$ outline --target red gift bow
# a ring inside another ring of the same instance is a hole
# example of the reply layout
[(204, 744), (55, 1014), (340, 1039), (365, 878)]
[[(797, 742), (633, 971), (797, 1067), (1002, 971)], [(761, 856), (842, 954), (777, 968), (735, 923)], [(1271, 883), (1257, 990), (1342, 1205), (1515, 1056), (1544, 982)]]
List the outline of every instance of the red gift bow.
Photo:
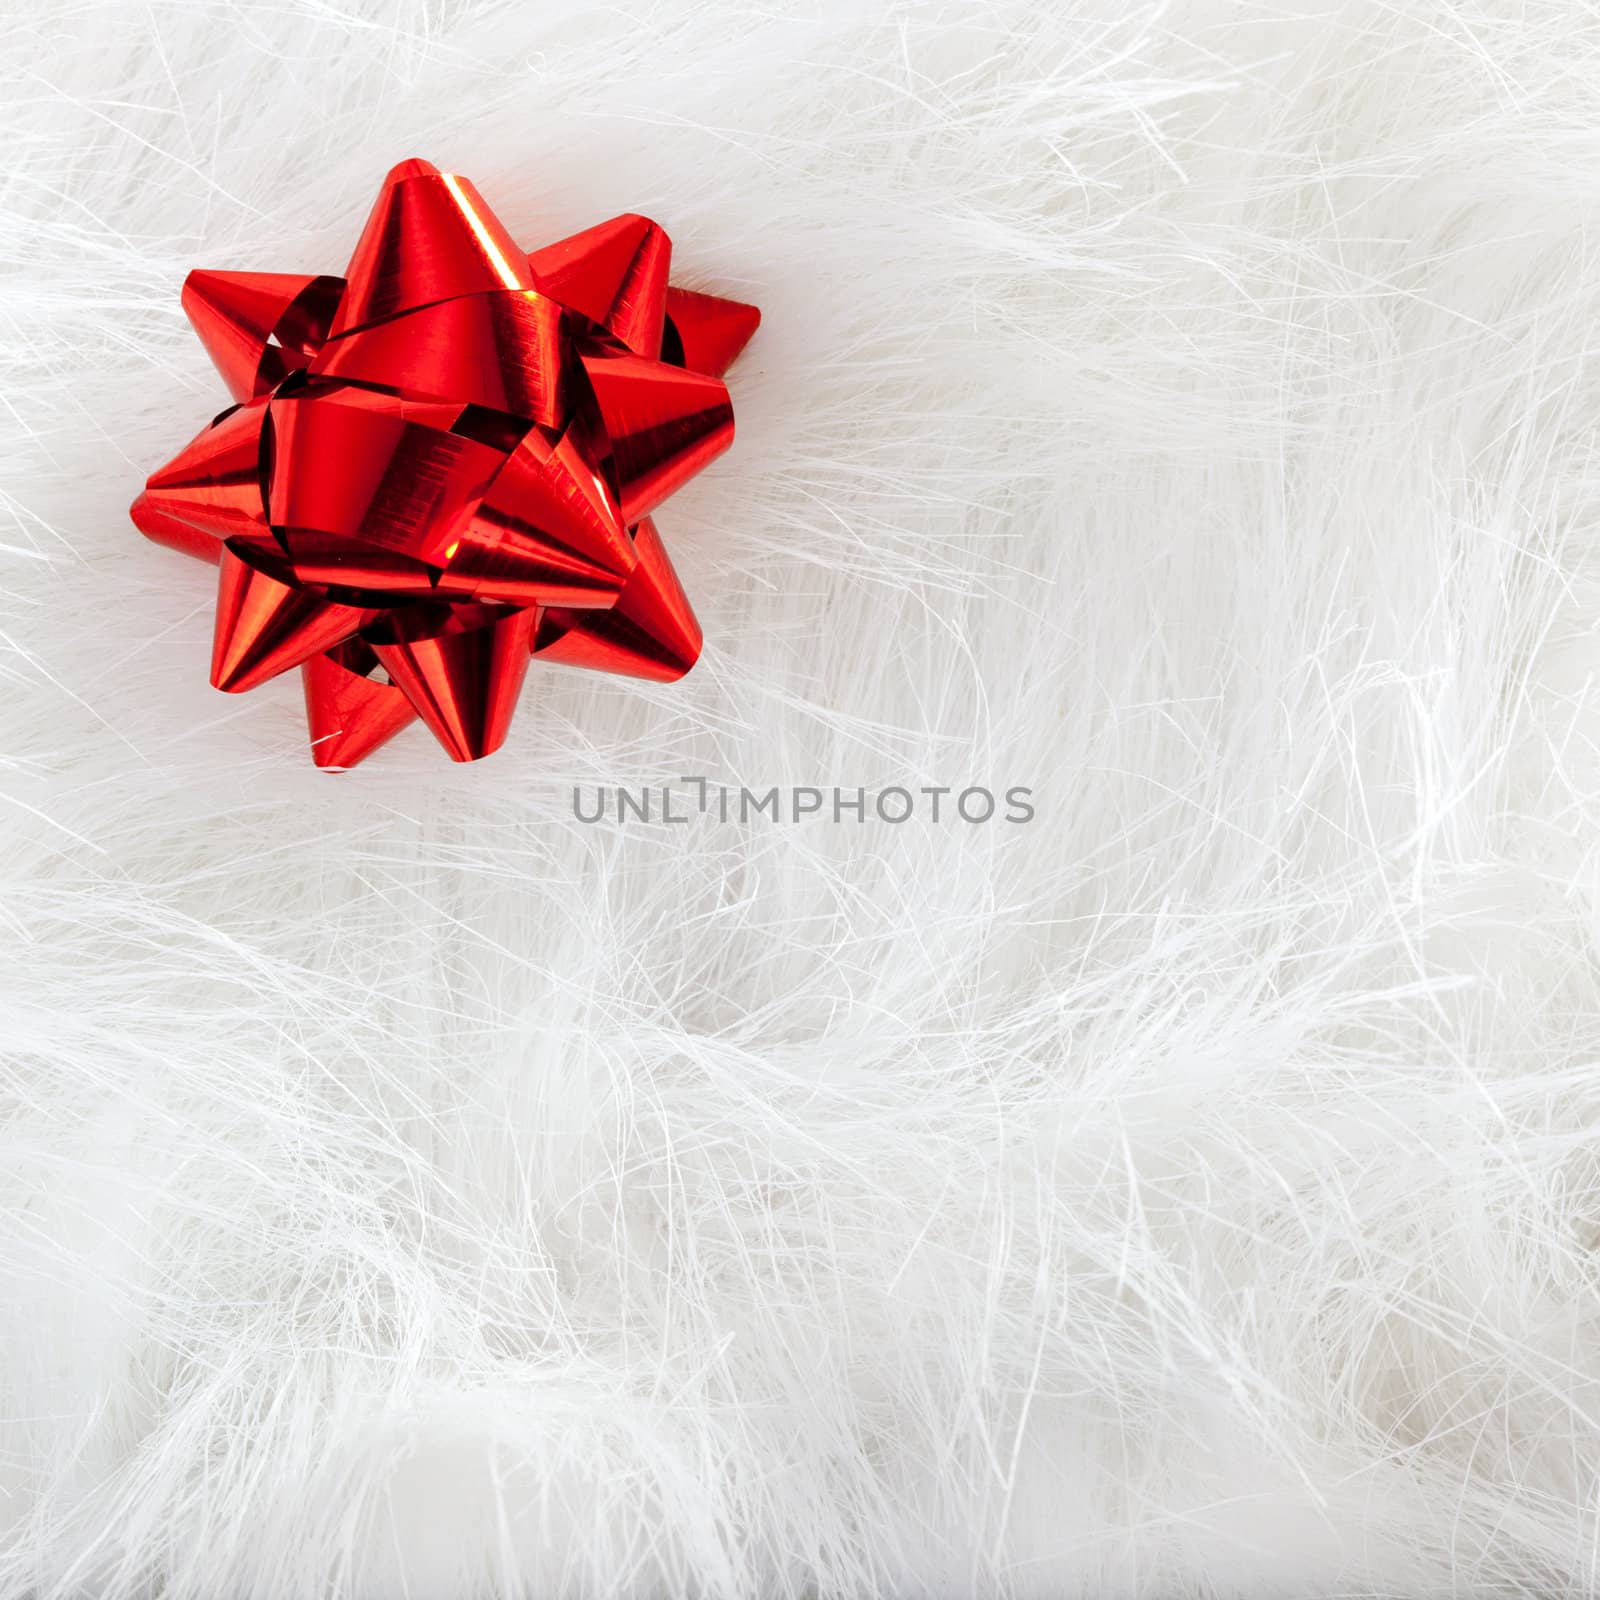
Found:
[(668, 286), (669, 238), (655, 223), (628, 213), (531, 254), (520, 251), (468, 181), (413, 159), (390, 172), (344, 277), (192, 271), (183, 287), (182, 306), (237, 401), (149, 481), (130, 514), (146, 537), (221, 566), (211, 682), (240, 693), (299, 665), (316, 764), (348, 769), (419, 716), (456, 761), (477, 760), (503, 743), (530, 657), (664, 681), (680, 678), (697, 660), (703, 637), (649, 514), (732, 443), (732, 405), (721, 377), (758, 327), (756, 307)]

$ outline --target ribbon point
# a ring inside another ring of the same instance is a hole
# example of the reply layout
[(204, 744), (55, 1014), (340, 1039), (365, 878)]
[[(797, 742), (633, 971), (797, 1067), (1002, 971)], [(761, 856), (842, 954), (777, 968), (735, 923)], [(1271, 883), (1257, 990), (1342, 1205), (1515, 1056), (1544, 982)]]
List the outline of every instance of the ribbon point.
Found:
[(385, 185), (391, 185), (414, 177), (439, 176), (439, 169), (427, 159), (413, 157), (401, 161), (391, 168), (385, 179)]

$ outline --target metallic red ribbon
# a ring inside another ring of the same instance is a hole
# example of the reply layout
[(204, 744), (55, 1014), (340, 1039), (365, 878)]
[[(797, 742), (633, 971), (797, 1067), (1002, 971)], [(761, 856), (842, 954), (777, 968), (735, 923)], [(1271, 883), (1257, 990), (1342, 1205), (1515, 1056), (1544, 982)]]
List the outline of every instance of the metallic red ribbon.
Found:
[(530, 657), (664, 681), (680, 678), (697, 660), (703, 637), (649, 514), (732, 443), (732, 405), (721, 378), (760, 323), (756, 307), (668, 286), (669, 237), (648, 219), (628, 213), (528, 255), (519, 249), (467, 180), (411, 159), (390, 172), (344, 277), (192, 271), (183, 287), (182, 306), (237, 401), (149, 481), (130, 513), (147, 538), (220, 565), (212, 683), (243, 692), (295, 666), (301, 667), (315, 763), (348, 769), (419, 716), (456, 761), (477, 760), (503, 743)]

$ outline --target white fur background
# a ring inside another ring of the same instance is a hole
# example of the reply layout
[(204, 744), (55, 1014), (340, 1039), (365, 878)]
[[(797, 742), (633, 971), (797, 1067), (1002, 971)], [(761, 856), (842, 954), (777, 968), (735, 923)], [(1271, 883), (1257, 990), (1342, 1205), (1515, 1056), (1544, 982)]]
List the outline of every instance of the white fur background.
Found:
[[(0, 606), (0, 1595), (125, 1597), (1582, 1595), (1600, 1592), (1600, 555), (1599, 551), (1600, 20), (1589, 0), (683, 0), (6, 2), (0, 21), (0, 457), (6, 576)], [(678, 281), (759, 301), (767, 323), (732, 375), (739, 443), (658, 519), (708, 632), (703, 664), (675, 688), (535, 668), (505, 751), (457, 768), (417, 729), (347, 777), (312, 769), (293, 677), (236, 700), (206, 686), (213, 575), (139, 539), (124, 511), (145, 476), (227, 401), (177, 306), (188, 266), (340, 271), (384, 170), (410, 154), (468, 174), (529, 246), (633, 208), (672, 232)], [(735, 784), (1033, 786), (1034, 823), (581, 825), (571, 785), (661, 783), (683, 773)]]

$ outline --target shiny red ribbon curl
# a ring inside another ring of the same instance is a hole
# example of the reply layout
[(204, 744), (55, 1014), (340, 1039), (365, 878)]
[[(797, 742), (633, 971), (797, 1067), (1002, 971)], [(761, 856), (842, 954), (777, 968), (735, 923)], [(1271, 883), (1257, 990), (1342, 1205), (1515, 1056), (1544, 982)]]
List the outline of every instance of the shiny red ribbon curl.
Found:
[(211, 682), (238, 693), (300, 667), (314, 759), (324, 769), (350, 768), (419, 716), (455, 761), (479, 760), (504, 742), (530, 658), (672, 682), (695, 664), (703, 638), (650, 514), (732, 443), (733, 413), (723, 376), (760, 324), (755, 306), (668, 286), (670, 239), (654, 222), (628, 213), (530, 254), (520, 250), (469, 181), (413, 159), (390, 171), (344, 277), (194, 270), (183, 287), (182, 306), (236, 401), (147, 482), (130, 515), (147, 538), (220, 566)]

